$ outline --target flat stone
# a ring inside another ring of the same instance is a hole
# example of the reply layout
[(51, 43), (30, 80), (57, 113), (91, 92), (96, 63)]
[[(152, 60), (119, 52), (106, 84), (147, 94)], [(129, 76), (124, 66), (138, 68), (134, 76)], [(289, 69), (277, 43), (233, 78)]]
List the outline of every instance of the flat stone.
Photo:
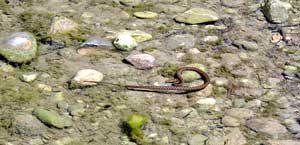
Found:
[(278, 138), (288, 132), (286, 128), (282, 125), (278, 122), (280, 121), (270, 118), (258, 118), (254, 119), (251, 119), (247, 121), (246, 122), (246, 126), (251, 129), (257, 132), (272, 138), (274, 139)]
[(211, 10), (202, 8), (193, 8), (183, 13), (176, 16), (175, 19), (176, 21), (185, 23), (190, 24), (197, 24), (210, 22), (217, 21), (219, 18), (218, 14)]
[(51, 111), (44, 109), (40, 108), (36, 108), (35, 110), (34, 108), (33, 115), (34, 115), (41, 121), (45, 124), (51, 126), (61, 129), (62, 128), (68, 127), (72, 126), (73, 123), (72, 123), (71, 119), (64, 117), (53, 111)]
[(73, 31), (77, 31), (79, 29), (79, 25), (72, 20), (69, 19), (65, 17), (56, 17), (54, 18), (49, 30), (48, 34), (49, 36), (53, 36), (62, 34), (66, 34), (71, 32)]
[(143, 11), (141, 12), (134, 12), (134, 14), (132, 14), (136, 17), (146, 19), (152, 19), (158, 17), (158, 14), (154, 12), (148, 11)]
[(103, 75), (102, 73), (96, 70), (92, 69), (83, 69), (79, 71), (78, 71), (74, 77), (71, 82), (71, 87), (74, 88), (85, 86), (89, 86), (98, 85), (96, 84), (102, 81), (104, 76)]

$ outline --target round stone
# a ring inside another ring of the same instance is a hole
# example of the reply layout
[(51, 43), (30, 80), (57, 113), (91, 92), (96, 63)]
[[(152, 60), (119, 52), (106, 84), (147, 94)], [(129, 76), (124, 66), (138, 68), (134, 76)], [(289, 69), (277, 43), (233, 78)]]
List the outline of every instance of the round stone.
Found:
[(130, 33), (120, 33), (115, 39), (113, 43), (117, 49), (125, 51), (129, 51), (136, 47), (137, 47), (138, 44), (137, 44), (136, 40), (132, 37)]
[(84, 69), (79, 71), (78, 71), (74, 78), (73, 79), (71, 83), (71, 87), (73, 88), (74, 86), (75, 88), (83, 86), (90, 86), (97, 85), (97, 83), (101, 82), (103, 79), (103, 75), (102, 73), (97, 71), (93, 69)]
[(6, 38), (0, 40), (0, 55), (1, 55), (7, 59), (8, 61), (16, 63), (24, 63), (28, 62), (37, 57), (38, 48), (37, 47), (37, 43), (35, 38), (31, 33), (25, 32), (17, 32), (12, 34)]
[(127, 61), (136, 67), (136, 68), (141, 69), (152, 69), (150, 68), (154, 67), (155, 58), (151, 55), (147, 54), (132, 54), (128, 56), (124, 59)]

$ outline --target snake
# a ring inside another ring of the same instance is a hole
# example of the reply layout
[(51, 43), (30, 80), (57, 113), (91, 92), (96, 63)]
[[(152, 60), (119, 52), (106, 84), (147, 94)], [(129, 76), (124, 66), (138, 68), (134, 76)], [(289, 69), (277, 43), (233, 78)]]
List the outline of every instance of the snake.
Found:
[[(130, 90), (145, 91), (151, 91), (158, 92), (167, 91), (186, 92), (192, 92), (201, 90), (207, 87), (210, 82), (210, 79), (208, 75), (203, 71), (195, 67), (180, 67), (176, 72), (174, 76), (174, 79), (166, 82), (174, 84), (171, 86), (161, 86), (149, 85), (145, 86), (141, 85), (125, 85), (126, 88)], [(196, 86), (184, 86), (184, 80), (182, 76), (182, 73), (185, 71), (191, 71), (195, 72), (201, 76), (201, 78), (204, 82), (203, 84)]]

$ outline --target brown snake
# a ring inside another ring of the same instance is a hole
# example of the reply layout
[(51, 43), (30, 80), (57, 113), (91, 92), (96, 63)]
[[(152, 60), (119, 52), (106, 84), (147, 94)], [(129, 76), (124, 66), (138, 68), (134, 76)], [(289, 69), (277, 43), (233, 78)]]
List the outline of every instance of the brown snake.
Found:
[[(126, 88), (130, 90), (147, 91), (174, 91), (187, 92), (191, 92), (201, 90), (205, 88), (210, 82), (209, 76), (203, 71), (197, 68), (193, 67), (182, 67), (177, 70), (174, 77), (176, 78), (171, 82), (172, 81), (168, 81), (174, 84), (171, 86), (155, 86), (151, 85), (147, 86), (133, 85), (125, 85)], [(197, 86), (183, 86), (184, 81), (182, 75), (182, 73), (185, 71), (193, 71), (199, 74), (203, 80), (205, 82), (201, 85)]]

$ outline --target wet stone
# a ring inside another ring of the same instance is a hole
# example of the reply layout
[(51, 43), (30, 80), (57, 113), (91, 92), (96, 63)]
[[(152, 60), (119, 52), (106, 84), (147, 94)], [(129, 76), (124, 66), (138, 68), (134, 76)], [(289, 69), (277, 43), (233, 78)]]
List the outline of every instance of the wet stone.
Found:
[(117, 35), (113, 43), (115, 47), (119, 50), (125, 51), (129, 51), (136, 47), (138, 46), (136, 45), (138, 45), (136, 41), (132, 36), (130, 33), (124, 32), (125, 33), (121, 33)]
[(263, 10), (264, 14), (268, 20), (274, 23), (283, 23), (287, 21), (289, 17), (288, 10), (286, 8), (286, 4), (279, 0), (267, 0), (264, 5)]
[(32, 114), (20, 113), (16, 113), (16, 114), (14, 117), (12, 125), (13, 127), (14, 132), (22, 135), (29, 136), (38, 136), (43, 134), (46, 130), (46, 126), (42, 123), (34, 116), (30, 115)]
[(152, 69), (150, 68), (154, 67), (155, 58), (151, 55), (147, 54), (132, 54), (128, 56), (124, 59), (128, 62), (134, 66), (139, 69)]
[(217, 21), (219, 18), (218, 14), (211, 10), (202, 8), (193, 8), (183, 13), (176, 16), (175, 19), (176, 21), (185, 23), (190, 24), (197, 24), (210, 22)]
[(104, 77), (102, 73), (96, 70), (92, 69), (84, 69), (79, 71), (78, 71), (74, 77), (71, 82), (71, 88), (75, 88), (87, 86), (91, 86), (96, 85), (103, 80), (103, 76)]
[(147, 11), (144, 11), (140, 12), (135, 12), (133, 15), (136, 17), (146, 19), (150, 19), (158, 17), (158, 14), (154, 12)]
[(41, 121), (45, 124), (51, 126), (61, 129), (62, 128), (68, 127), (72, 126), (73, 123), (72, 123), (71, 119), (65, 117), (60, 115), (56, 112), (51, 110), (50, 111), (45, 109), (40, 108), (36, 108), (35, 110), (34, 108), (33, 115), (34, 115)]
[(246, 126), (251, 129), (257, 132), (272, 138), (274, 139), (278, 138), (282, 136), (286, 133), (288, 132), (286, 128), (281, 124), (280, 125), (279, 121), (271, 118), (257, 118), (255, 119), (251, 119), (246, 122)]

